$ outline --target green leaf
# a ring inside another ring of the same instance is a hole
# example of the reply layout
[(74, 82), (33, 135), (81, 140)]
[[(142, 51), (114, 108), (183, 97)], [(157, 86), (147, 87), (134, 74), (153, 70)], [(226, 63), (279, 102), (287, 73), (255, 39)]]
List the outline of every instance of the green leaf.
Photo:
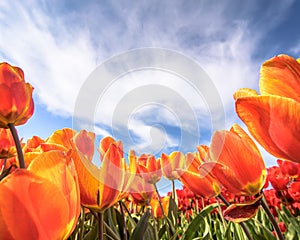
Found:
[(188, 226), (187, 230), (183, 233), (182, 240), (189, 240), (193, 239), (194, 235), (197, 230), (199, 230), (199, 225), (203, 222), (204, 222), (205, 217), (214, 209), (218, 206), (217, 204), (214, 204), (210, 205), (205, 208), (192, 220)]
[(178, 207), (176, 203), (175, 199), (172, 198), (172, 196), (170, 196), (169, 200), (168, 217), (171, 221), (172, 219), (173, 226), (175, 226), (177, 222), (178, 218)]
[(130, 238), (130, 240), (139, 240), (143, 239), (145, 233), (147, 229), (149, 224), (148, 224), (150, 216), (151, 216), (149, 207), (148, 209), (147, 207), (146, 211), (137, 224)]

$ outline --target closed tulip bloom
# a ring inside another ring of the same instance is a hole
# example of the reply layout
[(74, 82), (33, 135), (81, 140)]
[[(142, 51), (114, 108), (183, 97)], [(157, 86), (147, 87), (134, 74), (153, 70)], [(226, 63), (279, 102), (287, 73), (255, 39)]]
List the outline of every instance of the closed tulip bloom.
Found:
[(270, 153), (276, 157), (300, 163), (300, 94), (300, 64), (298, 60), (286, 55), (279, 55), (267, 61), (262, 65), (260, 75), (260, 96), (256, 91), (249, 89), (239, 89), (234, 95), (236, 102), (236, 111), (238, 115), (247, 126), (249, 131), (258, 142)]
[(196, 195), (209, 198), (217, 196), (220, 192), (221, 188), (216, 178), (214, 177), (209, 174), (205, 174), (201, 175), (199, 171), (201, 168), (202, 163), (198, 156), (196, 154), (188, 153), (186, 155), (186, 160), (190, 163), (187, 169), (185, 170), (178, 170), (180, 176), (179, 180), (190, 190)]
[(16, 149), (15, 144), (13, 138), (9, 129), (0, 128), (0, 159), (5, 159), (13, 157), (16, 155)]
[(24, 78), (24, 74), (21, 68), (12, 66), (4, 62), (0, 64), (0, 94), (1, 98), (0, 111), (0, 128), (8, 128), (8, 124), (21, 125), (27, 122), (28, 119), (32, 116), (34, 109), (34, 105), (32, 97), (33, 87), (29, 83), (25, 83)]
[(224, 130), (222, 131), (216, 131), (213, 135), (209, 151), (209, 156), (212, 162), (207, 162), (203, 164), (206, 170), (211, 172), (218, 180), (222, 185), (228, 189), (228, 191), (236, 195), (254, 196), (263, 188), (266, 178), (266, 168), (262, 157), (258, 149), (253, 141), (239, 125), (235, 124), (229, 131)]
[(100, 156), (100, 160), (102, 160), (110, 145), (112, 143), (116, 144), (119, 147), (121, 155), (122, 159), (124, 157), (123, 150), (123, 144), (120, 140), (116, 141), (115, 140), (115, 139), (109, 136), (108, 136), (101, 139), (99, 148)]
[(178, 173), (177, 169), (185, 169), (186, 167), (186, 161), (185, 157), (181, 152), (175, 151), (176, 152), (172, 152), (169, 156), (163, 153), (161, 157), (162, 170), (163, 176), (170, 180), (175, 180), (179, 178), (180, 176)]
[(160, 158), (156, 159), (153, 155), (149, 154), (141, 154), (137, 159), (137, 174), (144, 178), (146, 182), (153, 184), (157, 183), (161, 178), (162, 174), (161, 164), (161, 160)]
[(67, 239), (75, 228), (80, 212), (80, 203), (79, 188), (76, 173), (71, 159), (67, 155), (60, 151), (51, 151), (40, 155), (29, 164), (28, 169), (18, 169), (5, 178), (0, 183), (0, 239), (22, 239), (26, 240), (37, 239), (43, 239), (47, 240), (58, 239)]

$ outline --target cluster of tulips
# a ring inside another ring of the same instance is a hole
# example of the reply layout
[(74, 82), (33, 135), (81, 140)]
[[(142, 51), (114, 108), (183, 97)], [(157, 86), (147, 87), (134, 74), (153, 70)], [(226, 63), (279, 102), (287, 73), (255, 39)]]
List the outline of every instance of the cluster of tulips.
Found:
[[(99, 148), (101, 167), (96, 166), (93, 162), (95, 134), (85, 130), (77, 131), (67, 128), (56, 131), (46, 139), (35, 136), (23, 143), (18, 137), (16, 126), (25, 124), (35, 111), (32, 97), (33, 87), (25, 82), (23, 70), (7, 63), (0, 63), (0, 239), (103, 239), (105, 235), (111, 239), (148, 239), (178, 239), (191, 239), (201, 227), (200, 217), (204, 218), (209, 213), (216, 212), (224, 221), (239, 225), (248, 239), (254, 239), (255, 228), (248, 223), (264, 210), (266, 215), (271, 222), (271, 233), (279, 239), (284, 239), (285, 228), (278, 223), (278, 209), (286, 208), (294, 219), (299, 222), (300, 198), (300, 71), (300, 61), (286, 55), (279, 55), (263, 63), (260, 74), (260, 95), (253, 89), (240, 89), (234, 93), (236, 112), (256, 141), (268, 152), (278, 158), (279, 167), (275, 166), (267, 169), (262, 156), (254, 141), (240, 125), (234, 124), (230, 130), (219, 130), (214, 133), (209, 146), (200, 145), (195, 148), (195, 152), (185, 153), (177, 151), (157, 157), (150, 154), (142, 154), (138, 157), (133, 149), (124, 157), (122, 141), (107, 137), (101, 139)], [(155, 184), (163, 177), (172, 182), (173, 190), (167, 196), (161, 197)], [(182, 190), (176, 190), (174, 182), (178, 180), (184, 185)], [(269, 182), (274, 189), (267, 188)], [(218, 239), (218, 236), (210, 235), (211, 238)], [(232, 230), (226, 230), (225, 235)]]

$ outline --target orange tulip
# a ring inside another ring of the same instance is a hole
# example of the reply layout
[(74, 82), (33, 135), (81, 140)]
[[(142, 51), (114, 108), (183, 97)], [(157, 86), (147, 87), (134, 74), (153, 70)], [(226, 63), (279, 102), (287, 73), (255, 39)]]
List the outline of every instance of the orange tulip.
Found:
[(186, 167), (186, 160), (184, 155), (180, 152), (174, 151), (176, 152), (172, 152), (169, 156), (163, 153), (161, 158), (162, 170), (163, 176), (170, 180), (174, 180), (179, 178), (180, 176), (178, 173), (177, 169), (185, 169)]
[(131, 183), (128, 189), (128, 193), (129, 193), (134, 203), (141, 206), (145, 205), (149, 205), (151, 199), (155, 191), (155, 189), (152, 183), (149, 183), (147, 178), (143, 178), (142, 176), (137, 173), (137, 165), (134, 164), (138, 162), (135, 152), (132, 149), (129, 153), (129, 160), (131, 169), (130, 171), (136, 174), (134, 174), (134, 178)]
[(13, 157), (16, 155), (16, 149), (15, 144), (13, 138), (9, 129), (0, 128), (0, 159), (5, 159)]
[(25, 83), (24, 78), (24, 74), (21, 68), (12, 66), (4, 62), (0, 64), (0, 94), (1, 98), (0, 111), (0, 128), (8, 128), (8, 123), (14, 124), (15, 126), (24, 124), (32, 116), (34, 109), (34, 105), (32, 97), (33, 87), (29, 83)]
[(235, 124), (229, 131), (216, 131), (213, 135), (209, 151), (210, 162), (205, 162), (203, 166), (205, 170), (213, 174), (223, 186), (227, 188), (229, 192), (238, 195), (253, 196), (260, 192), (264, 185), (266, 178), (266, 168), (262, 157), (258, 149), (253, 141), (239, 125)]
[(22, 239), (26, 240), (37, 239), (67, 239), (75, 228), (80, 212), (80, 203), (79, 190), (76, 173), (71, 159), (60, 151), (52, 151), (42, 154), (32, 161), (27, 169), (18, 169), (5, 178), (0, 183), (0, 239)]
[(130, 186), (128, 190), (129, 193), (134, 203), (141, 206), (148, 205), (149, 205), (153, 195), (155, 193), (155, 189), (153, 185), (147, 182), (141, 177), (140, 176), (136, 176), (134, 180)]
[[(159, 203), (158, 197), (157, 195), (151, 199), (150, 203), (152, 214), (155, 218), (164, 218), (163, 213)], [(168, 213), (169, 206), (170, 196), (165, 196), (161, 198), (162, 208), (163, 206), (164, 213)]]
[[(190, 153), (186, 153), (186, 161), (190, 163), (187, 169), (188, 170), (178, 170), (180, 175), (180, 176), (179, 180), (190, 190), (196, 195), (209, 198), (217, 196), (221, 191), (221, 188), (217, 180), (212, 176), (208, 174), (205, 174), (205, 176), (200, 175), (199, 170), (201, 166), (203, 163), (201, 158), (195, 154)], [(205, 146), (199, 148), (205, 149)], [(206, 151), (209, 149), (205, 150)]]
[(101, 139), (100, 144), (99, 150), (100, 154), (100, 159), (102, 160), (109, 147), (111, 143), (114, 143), (119, 147), (122, 159), (124, 157), (123, 150), (123, 143), (119, 140), (116, 142), (112, 137), (108, 136)]
[(299, 153), (300, 144), (300, 61), (286, 55), (279, 55), (267, 61), (262, 65), (260, 81), (260, 96), (256, 91), (249, 89), (239, 89), (234, 95), (236, 102), (236, 111), (238, 115), (247, 126), (249, 131), (258, 142), (271, 154), (279, 158), (300, 163), (300, 151)]
[(132, 178), (128, 177), (128, 173), (126, 167), (126, 163), (125, 159), (121, 157), (123, 153), (113, 140), (104, 154), (101, 166), (99, 169), (92, 161), (94, 150), (94, 144), (95, 134), (84, 130), (77, 133), (71, 129), (66, 128), (55, 132), (46, 140), (46, 142), (41, 144), (41, 148), (45, 151), (56, 149), (68, 152), (71, 150), (71, 156), (74, 161), (78, 177), (80, 191), (81, 203), (84, 206), (95, 210), (101, 212), (114, 205), (124, 194), (129, 185), (128, 181), (132, 181)]
[(162, 175), (161, 162), (160, 158), (156, 159), (153, 155), (149, 154), (141, 154), (137, 159), (137, 174), (144, 178), (146, 182), (153, 184), (157, 183), (161, 178)]

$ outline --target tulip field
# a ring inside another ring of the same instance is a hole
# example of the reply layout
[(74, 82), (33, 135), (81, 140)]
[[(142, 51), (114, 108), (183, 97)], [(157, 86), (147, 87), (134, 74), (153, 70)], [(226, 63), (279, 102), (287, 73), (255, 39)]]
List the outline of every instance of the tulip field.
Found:
[[(4, 62), (0, 64), (0, 239), (51, 240), (60, 239), (81, 240), (109, 239), (113, 240), (206, 239), (236, 239), (240, 240), (279, 239), (300, 239), (300, 65), (300, 60), (283, 54), (267, 60), (262, 64), (258, 81), (259, 92), (247, 88), (237, 89), (233, 95), (236, 113), (244, 125), (233, 124), (230, 129), (220, 129), (214, 132), (209, 145), (195, 146), (194, 152), (183, 152), (177, 151), (162, 154), (158, 157), (148, 153), (137, 155), (134, 148), (124, 155), (123, 141), (109, 136), (102, 138), (99, 146), (95, 149), (96, 134), (85, 130), (76, 131), (70, 128), (58, 129), (45, 139), (34, 136), (24, 142), (18, 135), (17, 128), (27, 122), (34, 113), (33, 86), (25, 80), (23, 69)], [(261, 145), (268, 153), (277, 159), (277, 166), (267, 167), (256, 143)], [(163, 177), (172, 184), (172, 191), (162, 197), (156, 185)], [(100, 153), (100, 166), (95, 165), (93, 158), (96, 151)], [(182, 189), (176, 189), (174, 181), (181, 181)]]

